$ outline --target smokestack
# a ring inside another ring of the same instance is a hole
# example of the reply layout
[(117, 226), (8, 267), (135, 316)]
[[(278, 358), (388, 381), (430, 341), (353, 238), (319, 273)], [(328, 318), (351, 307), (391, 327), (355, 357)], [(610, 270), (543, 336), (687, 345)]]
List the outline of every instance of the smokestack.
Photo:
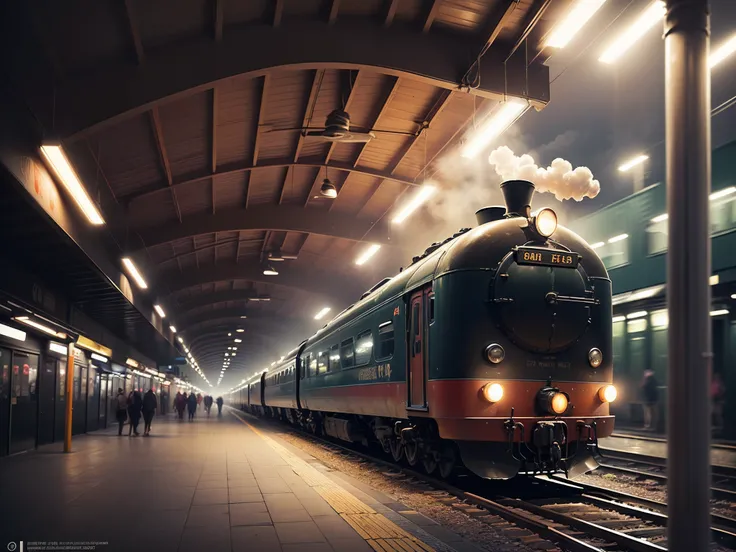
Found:
[(479, 226), (493, 221), (502, 219), (506, 212), (506, 208), (502, 206), (488, 206), (490, 207), (485, 207), (479, 210), (475, 213), (477, 221)]
[(531, 200), (534, 193), (535, 187), (532, 182), (524, 180), (509, 180), (504, 182), (500, 185), (506, 203), (507, 215), (528, 216), (531, 208)]

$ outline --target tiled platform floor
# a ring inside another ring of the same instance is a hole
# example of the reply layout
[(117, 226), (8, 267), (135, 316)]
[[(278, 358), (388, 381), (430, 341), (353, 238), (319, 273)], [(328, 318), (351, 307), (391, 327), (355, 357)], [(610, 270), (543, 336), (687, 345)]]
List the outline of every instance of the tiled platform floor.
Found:
[[(372, 550), (368, 540), (355, 529), (333, 507), (336, 503), (323, 489), (338, 485), (333, 490), (344, 502), (347, 491), (351, 508), (368, 508), (387, 525), (416, 537), (415, 545), (437, 550), (471, 550), (475, 547), (414, 511), (403, 518), (390, 500), (360, 491), (335, 473), (326, 473), (314, 459), (280, 441), (273, 433), (273, 425), (254, 423), (255, 431), (226, 409), (222, 417), (198, 418), (192, 423), (178, 421), (171, 416), (155, 418), (151, 437), (119, 437), (113, 429), (74, 438), (74, 452), (65, 456), (58, 445), (43, 447), (37, 451), (0, 460), (0, 550), (4, 550), (8, 542), (22, 540), (47, 542), (94, 541), (105, 543), (94, 548), (99, 552), (126, 551), (205, 551), (360, 552)], [(435, 534), (450, 542), (451, 547), (434, 538)]]
[[(600, 447), (604, 455), (606, 450), (627, 452), (635, 454), (641, 454), (665, 458), (667, 455), (667, 446), (666, 441), (662, 439), (638, 438), (635, 436), (613, 436), (600, 439)], [(714, 448), (711, 448), (711, 460), (714, 465), (728, 466), (732, 467), (736, 466), (736, 447), (732, 448)]]

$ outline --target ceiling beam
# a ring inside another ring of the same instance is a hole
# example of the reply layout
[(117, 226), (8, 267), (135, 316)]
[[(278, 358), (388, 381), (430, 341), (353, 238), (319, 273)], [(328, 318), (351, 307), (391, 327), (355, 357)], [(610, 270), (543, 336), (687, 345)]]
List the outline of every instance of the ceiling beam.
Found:
[[(243, 334), (252, 333), (254, 328), (267, 328), (271, 330), (283, 330), (284, 325), (301, 325), (307, 321), (301, 318), (280, 316), (273, 313), (253, 313), (246, 319), (239, 318), (243, 312), (242, 308), (225, 307), (211, 310), (197, 312), (189, 315), (178, 313), (177, 318), (177, 328), (179, 332), (184, 332), (192, 326), (215, 321), (226, 323), (232, 329), (233, 337), (240, 337), (239, 333), (235, 332), (235, 328), (240, 327), (246, 330)], [(315, 322), (315, 330), (320, 326)]]
[[(62, 139), (78, 138), (150, 109), (156, 103), (192, 95), (212, 88), (217, 81), (237, 76), (262, 77), (273, 69), (364, 69), (414, 80), (447, 89), (457, 89), (461, 83), (459, 78), (468, 68), (468, 59), (474, 59), (478, 52), (473, 50), (477, 43), (472, 40), (445, 33), (418, 34), (410, 29), (397, 25), (386, 28), (371, 23), (347, 21), (327, 27), (323, 22), (296, 20), (275, 28), (269, 25), (249, 25), (243, 29), (228, 29), (228, 40), (217, 42), (205, 37), (165, 46), (147, 55), (145, 64), (138, 66), (110, 65), (79, 77), (65, 79), (56, 89), (56, 130)], [(549, 68), (538, 62), (526, 67), (525, 60), (513, 58), (505, 65), (501, 48), (491, 48), (480, 68), (481, 84), (467, 93), (498, 100), (507, 97), (528, 97), (534, 107), (541, 108), (549, 101)], [(32, 104), (49, 105), (52, 91), (39, 89), (38, 96), (29, 99)], [(286, 42), (299, 44), (299, 48), (283, 48)]]
[(256, 166), (258, 162), (258, 158), (261, 138), (261, 127), (264, 121), (267, 96), (270, 78), (269, 74), (267, 74), (262, 77), (261, 90), (258, 115), (256, 120), (254, 137), (253, 150), (252, 166)]
[[(383, 115), (384, 115), (390, 103), (395, 96), (399, 88), (401, 82), (401, 78), (396, 78), (393, 83), (390, 90), (372, 124), (371, 123), (371, 128), (375, 128)], [(360, 148), (360, 150), (353, 164), (354, 168), (358, 166), (360, 161), (370, 142), (365, 142)]]
[(423, 33), (428, 33), (439, 11), (440, 5), (441, 7), (442, 0), (429, 0), (429, 8), (424, 19), (422, 30)]
[(399, 0), (388, 0), (387, 3), (385, 15), (383, 25), (386, 28), (392, 25), (393, 21), (394, 21), (399, 2)]
[(528, 12), (523, 24), (523, 31), (508, 52), (506, 59), (510, 58), (528, 37), (548, 8), (552, 2), (552, 0), (535, 0)]
[(337, 17), (341, 0), (330, 0), (330, 7), (327, 21), (329, 25), (333, 25), (337, 21)]
[[(317, 97), (324, 75), (324, 70), (314, 70), (313, 72), (312, 85), (305, 104), (302, 128), (307, 128), (311, 121)], [(293, 159), (294, 163), (297, 163), (303, 144), (305, 137), (304, 132), (300, 132), (299, 135), (294, 157)]]
[[(204, 293), (197, 296), (195, 298), (183, 301), (175, 306), (172, 305), (171, 309), (180, 314), (179, 315), (187, 313), (205, 306), (228, 302), (247, 301), (259, 296), (256, 290), (252, 289), (234, 289), (209, 293)], [(245, 307), (241, 307), (241, 315), (248, 314)]]
[(165, 174), (167, 186), (170, 191), (177, 216), (180, 223), (182, 222), (182, 216), (176, 193), (173, 186), (173, 181), (172, 174), (164, 140), (158, 107), (154, 106), (150, 113), (154, 136), (163, 169)]
[(212, 204), (212, 213), (215, 214), (216, 208), (216, 194), (215, 185), (216, 179), (214, 176), (217, 171), (217, 138), (218, 104), (218, 87), (216, 86), (212, 89), (211, 130), (211, 171), (213, 176), (211, 180)]
[(277, 276), (265, 276), (257, 263), (251, 266), (237, 265), (233, 263), (227, 265), (223, 264), (201, 268), (197, 270), (189, 270), (182, 274), (175, 270), (161, 274), (157, 279), (167, 283), (169, 295), (186, 289), (207, 284), (234, 280), (238, 280), (269, 284), (276, 286), (290, 288), (335, 299), (336, 293), (339, 289), (340, 296), (357, 296), (365, 290), (360, 291), (354, 281), (348, 282), (339, 275), (310, 275), (299, 269), (284, 270)]
[[(278, 168), (283, 168), (291, 166), (308, 167), (322, 169), (326, 164), (312, 157), (313, 158), (303, 158), (301, 162), (295, 164), (290, 158), (280, 159), (270, 159), (257, 166), (247, 163), (237, 163), (221, 167), (216, 173), (212, 174), (209, 170), (183, 178), (171, 184), (171, 187), (175, 188), (197, 182), (206, 182), (215, 177), (259, 170)], [(352, 172), (395, 181), (410, 186), (415, 185), (413, 180), (405, 177), (393, 176), (387, 172), (365, 167), (358, 167), (350, 163), (341, 163), (335, 162), (326, 166), (328, 170)], [(166, 188), (156, 185), (133, 194), (119, 196), (118, 201), (123, 202), (133, 202), (146, 198), (151, 195), (159, 193)]]
[(136, 59), (139, 65), (143, 63), (145, 59), (145, 55), (139, 30), (135, 18), (132, 4), (133, 4), (132, 0), (125, 0), (124, 4), (125, 6), (125, 10), (128, 22), (128, 26), (136, 56)]
[(272, 26), (277, 27), (281, 25), (283, 14), (284, 4), (284, 0), (272, 0), (273, 4), (273, 13)]
[(214, 38), (217, 42), (221, 41), (223, 34), (223, 24), (224, 20), (223, 5), (225, 0), (214, 0), (213, 32)]
[[(246, 230), (261, 230), (311, 233), (351, 240), (361, 241), (370, 227), (374, 224), (373, 220), (333, 212), (325, 213), (318, 210), (305, 209), (297, 205), (273, 205), (261, 204), (245, 210), (237, 209), (222, 211), (215, 215), (208, 213), (196, 214), (188, 217), (182, 224), (174, 225), (166, 223), (140, 230), (139, 235), (148, 248), (174, 241), (205, 234)], [(389, 236), (388, 227), (378, 223), (370, 234), (371, 241), (386, 245), (396, 245)]]

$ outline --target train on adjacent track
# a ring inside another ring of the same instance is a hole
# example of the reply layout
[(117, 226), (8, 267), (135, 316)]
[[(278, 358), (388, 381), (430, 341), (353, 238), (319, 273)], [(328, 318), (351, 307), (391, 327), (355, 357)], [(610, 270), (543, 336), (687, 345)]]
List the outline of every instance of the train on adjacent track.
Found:
[(447, 478), (460, 463), (480, 477), (506, 479), (521, 473), (585, 471), (595, 466), (594, 455), (598, 438), (612, 434), (614, 420), (608, 409), (617, 392), (612, 384), (612, 288), (604, 263), (581, 237), (559, 225), (553, 209), (530, 213), (534, 184), (516, 179), (501, 185), (507, 207), (487, 207), (477, 212), (478, 227), (462, 230), (443, 242), (434, 244), (395, 277), (383, 280), (272, 367), (246, 381), (232, 392), (231, 403), (253, 414), (279, 418), (310, 431), (351, 442), (378, 444), (397, 461), (406, 460), (411, 466), (422, 464), (426, 471)]

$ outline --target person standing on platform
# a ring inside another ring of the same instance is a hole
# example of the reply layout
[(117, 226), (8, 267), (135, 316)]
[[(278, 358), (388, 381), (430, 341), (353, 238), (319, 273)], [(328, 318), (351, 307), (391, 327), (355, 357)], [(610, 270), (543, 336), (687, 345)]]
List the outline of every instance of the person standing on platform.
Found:
[(644, 429), (650, 431), (656, 431), (658, 426), (658, 383), (652, 370), (645, 370), (643, 375), (642, 386), (642, 391), (644, 402)]
[(144, 422), (144, 436), (149, 436), (151, 428), (151, 423), (157, 408), (157, 398), (152, 388), (149, 388), (143, 399), (143, 403), (142, 407)]
[(186, 405), (186, 395), (182, 394), (181, 392), (177, 392), (174, 405), (180, 420), (183, 420), (183, 416)]
[(128, 397), (128, 414), (130, 419), (129, 436), (133, 433), (136, 437), (139, 435), (137, 428), (140, 420), (143, 403), (141, 395), (138, 391), (134, 389), (130, 393)]
[(127, 399), (122, 388), (119, 388), (116, 398), (116, 418), (118, 422), (119, 426), (119, 431), (118, 435), (122, 436), (123, 427), (125, 422), (127, 418)]
[(197, 398), (193, 392), (191, 392), (187, 400), (188, 402), (188, 406), (189, 422), (193, 421), (197, 407)]
[(204, 399), (204, 403), (206, 412), (207, 412), (207, 416), (210, 417), (209, 416), (213, 402), (213, 400), (211, 396), (207, 395)]
[(218, 412), (218, 416), (221, 416), (222, 409), (223, 405), (223, 401), (222, 397), (218, 397), (216, 401), (217, 402)]

